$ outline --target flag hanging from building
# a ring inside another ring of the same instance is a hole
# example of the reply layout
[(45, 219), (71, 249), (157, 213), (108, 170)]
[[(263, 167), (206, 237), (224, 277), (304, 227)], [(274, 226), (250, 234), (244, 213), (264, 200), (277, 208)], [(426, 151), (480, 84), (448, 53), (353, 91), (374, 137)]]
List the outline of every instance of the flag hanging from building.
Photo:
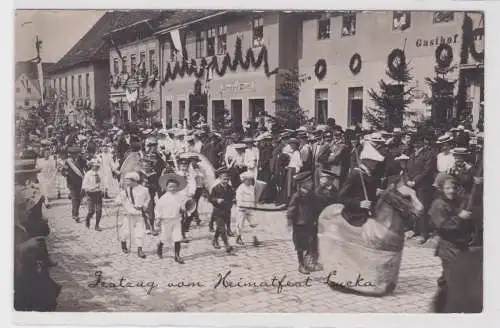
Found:
[(174, 47), (177, 51), (182, 53), (182, 44), (179, 29), (177, 29), (170, 32), (171, 39)]

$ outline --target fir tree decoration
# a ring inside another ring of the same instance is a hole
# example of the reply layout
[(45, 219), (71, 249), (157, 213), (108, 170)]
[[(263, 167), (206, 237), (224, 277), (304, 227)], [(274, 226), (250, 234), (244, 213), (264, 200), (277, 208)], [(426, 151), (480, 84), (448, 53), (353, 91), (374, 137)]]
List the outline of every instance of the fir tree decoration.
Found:
[(312, 78), (304, 74), (300, 74), (297, 70), (288, 70), (280, 69), (278, 75), (282, 82), (280, 84), (277, 91), (278, 97), (273, 101), (276, 105), (276, 124), (281, 127), (291, 129), (296, 129), (305, 123), (307, 119), (306, 111), (299, 105), (299, 96), (302, 83)]
[(386, 74), (394, 83), (388, 83), (381, 79), (379, 83), (380, 92), (377, 93), (374, 89), (368, 90), (369, 95), (376, 106), (367, 109), (364, 115), (369, 124), (376, 129), (384, 129), (390, 131), (395, 127), (403, 127), (404, 117), (412, 114), (405, 111), (414, 100), (413, 93), (414, 87), (409, 87), (409, 83), (413, 80), (403, 52), (397, 49), (389, 55), (388, 62), (388, 67)]
[[(457, 80), (451, 80), (446, 76), (450, 73), (456, 70), (457, 66), (455, 65), (445, 69), (441, 68), (438, 66), (435, 67), (436, 76), (432, 78), (427, 77), (425, 80), (431, 91), (432, 96), (424, 104), (431, 106), (432, 112), (432, 121), (434, 126), (445, 129), (450, 128), (453, 124), (453, 116), (454, 118), (453, 108), (456, 100), (460, 100), (459, 98), (455, 98), (453, 94)], [(465, 90), (459, 90), (458, 95), (465, 95)], [(460, 83), (459, 88), (465, 87), (465, 83)]]

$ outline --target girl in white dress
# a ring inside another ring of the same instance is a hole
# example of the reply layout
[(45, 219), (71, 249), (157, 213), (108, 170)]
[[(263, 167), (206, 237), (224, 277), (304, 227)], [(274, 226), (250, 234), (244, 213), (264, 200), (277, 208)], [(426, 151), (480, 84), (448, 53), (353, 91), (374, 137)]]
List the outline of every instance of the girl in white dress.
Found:
[(161, 176), (159, 180), (159, 185), (166, 193), (157, 201), (155, 208), (155, 216), (158, 226), (157, 228), (160, 232), (157, 245), (157, 254), (159, 258), (163, 258), (163, 250), (164, 242), (174, 246), (174, 261), (182, 265), (184, 262), (180, 256), (181, 242), (183, 241), (182, 228), (182, 218), (186, 211), (186, 204), (188, 199), (182, 190), (186, 188), (187, 184), (186, 178), (174, 173)]
[(54, 158), (50, 154), (49, 150), (46, 148), (41, 150), (41, 157), (37, 158), (36, 168), (40, 170), (37, 176), (39, 183), (41, 192), (44, 197), (44, 203), (47, 207), (49, 203), (49, 196), (50, 186), (55, 183), (56, 172), (56, 162)]
[(117, 172), (118, 168), (118, 162), (114, 160), (113, 155), (112, 148), (112, 144), (106, 144), (102, 149), (102, 151), (99, 157), (101, 164), (100, 170), (99, 174), (102, 180), (103, 189), (105, 198), (109, 198), (109, 191), (118, 191), (118, 182), (113, 176), (113, 172)]
[[(441, 146), (441, 152), (437, 156), (437, 169), (438, 173), (436, 177), (436, 181), (440, 175), (449, 174), (455, 165), (455, 158), (452, 151), (452, 144), (453, 138), (450, 134), (446, 134), (438, 138), (436, 142), (437, 145)], [(435, 181), (434, 186), (437, 186)]]

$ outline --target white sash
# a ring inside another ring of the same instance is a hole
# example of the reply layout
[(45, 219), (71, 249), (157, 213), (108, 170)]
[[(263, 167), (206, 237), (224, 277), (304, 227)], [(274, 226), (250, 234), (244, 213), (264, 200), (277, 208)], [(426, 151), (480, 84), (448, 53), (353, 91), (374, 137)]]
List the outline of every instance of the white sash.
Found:
[(83, 174), (81, 170), (76, 166), (72, 159), (68, 159), (67, 162), (69, 166), (74, 172), (76, 174), (82, 178), (83, 180)]

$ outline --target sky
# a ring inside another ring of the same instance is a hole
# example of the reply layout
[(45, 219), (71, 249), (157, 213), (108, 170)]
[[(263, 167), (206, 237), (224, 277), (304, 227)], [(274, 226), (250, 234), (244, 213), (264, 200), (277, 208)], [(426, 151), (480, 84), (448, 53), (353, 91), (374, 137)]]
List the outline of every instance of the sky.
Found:
[(36, 34), (42, 42), (41, 55), (43, 62), (57, 62), (97, 21), (104, 14), (104, 10), (16, 10), (15, 25), (15, 57), (16, 61), (33, 59), (36, 55), (35, 44)]

